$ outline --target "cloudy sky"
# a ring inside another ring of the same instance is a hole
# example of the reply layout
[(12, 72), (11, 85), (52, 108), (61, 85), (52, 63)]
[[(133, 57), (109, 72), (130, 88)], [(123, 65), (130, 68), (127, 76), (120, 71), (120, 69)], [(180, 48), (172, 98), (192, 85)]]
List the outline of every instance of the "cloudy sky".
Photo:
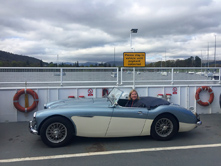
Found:
[[(119, 61), (123, 59), (123, 52), (146, 52), (146, 61), (150, 62), (162, 60), (185, 59), (191, 56), (198, 56), (205, 60), (214, 60), (214, 54), (217, 60), (221, 60), (221, 0), (30, 0), (1, 0), (0, 11), (0, 50), (17, 54), (29, 56), (37, 58), (47, 62), (74, 62), (79, 61), (80, 63), (87, 62), (105, 62), (114, 60)], [(138, 28), (138, 33), (130, 33), (132, 28)], [(130, 35), (132, 36), (132, 48), (131, 50)]]

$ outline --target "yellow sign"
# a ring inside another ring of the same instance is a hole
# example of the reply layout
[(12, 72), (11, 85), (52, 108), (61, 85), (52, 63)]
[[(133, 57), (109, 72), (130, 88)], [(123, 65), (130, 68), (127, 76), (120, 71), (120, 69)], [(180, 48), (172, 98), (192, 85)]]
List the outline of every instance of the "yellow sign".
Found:
[(146, 60), (146, 56), (145, 58), (146, 55), (145, 52), (124, 52), (123, 57), (124, 57), (123, 60), (124, 67), (145, 67)]

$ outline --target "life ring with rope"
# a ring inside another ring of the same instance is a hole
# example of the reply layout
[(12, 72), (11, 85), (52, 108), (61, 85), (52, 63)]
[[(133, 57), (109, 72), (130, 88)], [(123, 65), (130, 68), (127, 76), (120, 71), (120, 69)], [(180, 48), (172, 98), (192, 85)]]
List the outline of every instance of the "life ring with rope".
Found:
[[(195, 98), (198, 104), (202, 105), (203, 106), (207, 106), (211, 104), (213, 102), (214, 98), (214, 94), (212, 89), (208, 86), (203, 86), (199, 88), (196, 90)], [(208, 91), (210, 95), (210, 97), (208, 101), (207, 102), (203, 102), (200, 98), (199, 95), (200, 97), (200, 92), (204, 90), (204, 91)]]
[[(39, 100), (37, 93), (31, 89), (23, 89), (19, 90), (14, 96), (13, 99), (13, 103), (16, 109), (21, 112), (29, 112), (33, 110), (37, 107)], [(27, 107), (22, 107), (19, 103), (19, 97), (23, 94), (29, 94), (33, 97), (34, 101), (33, 101), (32, 105), (26, 108)]]

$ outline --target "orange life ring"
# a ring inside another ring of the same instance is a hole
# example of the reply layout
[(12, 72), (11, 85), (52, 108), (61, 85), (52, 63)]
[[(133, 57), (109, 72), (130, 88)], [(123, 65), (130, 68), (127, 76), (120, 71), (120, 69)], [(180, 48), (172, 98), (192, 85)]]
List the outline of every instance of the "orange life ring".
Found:
[[(18, 111), (25, 112), (29, 112), (33, 110), (37, 107), (39, 100), (38, 96), (36, 92), (30, 89), (22, 89), (16, 93), (13, 98), (13, 103), (15, 107)], [(33, 97), (34, 101), (31, 106), (27, 107), (28, 108), (22, 107), (19, 103), (19, 97), (23, 94), (29, 94)]]
[[(211, 104), (213, 102), (214, 98), (214, 94), (211, 88), (207, 86), (203, 86), (199, 88), (196, 90), (195, 98), (198, 104), (202, 105), (203, 106), (207, 106)], [(202, 102), (199, 96), (199, 95), (202, 90), (205, 90), (209, 92), (210, 96), (209, 100), (206, 102)]]

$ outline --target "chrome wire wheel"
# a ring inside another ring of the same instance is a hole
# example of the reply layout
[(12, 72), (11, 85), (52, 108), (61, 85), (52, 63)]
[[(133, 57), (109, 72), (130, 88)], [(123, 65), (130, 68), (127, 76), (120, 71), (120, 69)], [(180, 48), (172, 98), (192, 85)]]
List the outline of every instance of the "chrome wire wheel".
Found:
[(161, 137), (166, 137), (170, 135), (172, 133), (173, 129), (173, 124), (171, 120), (167, 118), (163, 118), (159, 119), (156, 123), (155, 128), (156, 133)]
[(64, 141), (67, 136), (67, 129), (65, 125), (61, 123), (57, 122), (53, 123), (52, 123), (47, 127), (46, 132), (46, 136), (49, 141), (53, 143), (59, 143), (63, 141)]
[(40, 129), (40, 135), (41, 137), (43, 142), (47, 145), (51, 147), (60, 147), (65, 145), (69, 143), (73, 137), (74, 133), (74, 128), (72, 123), (67, 118), (59, 116), (53, 116), (55, 117), (51, 117), (44, 121)]
[(179, 125), (177, 120), (176, 117), (170, 114), (162, 114), (155, 118), (155, 119), (151, 126), (151, 136), (156, 139), (164, 141), (169, 140), (174, 137), (177, 133), (179, 129)]

